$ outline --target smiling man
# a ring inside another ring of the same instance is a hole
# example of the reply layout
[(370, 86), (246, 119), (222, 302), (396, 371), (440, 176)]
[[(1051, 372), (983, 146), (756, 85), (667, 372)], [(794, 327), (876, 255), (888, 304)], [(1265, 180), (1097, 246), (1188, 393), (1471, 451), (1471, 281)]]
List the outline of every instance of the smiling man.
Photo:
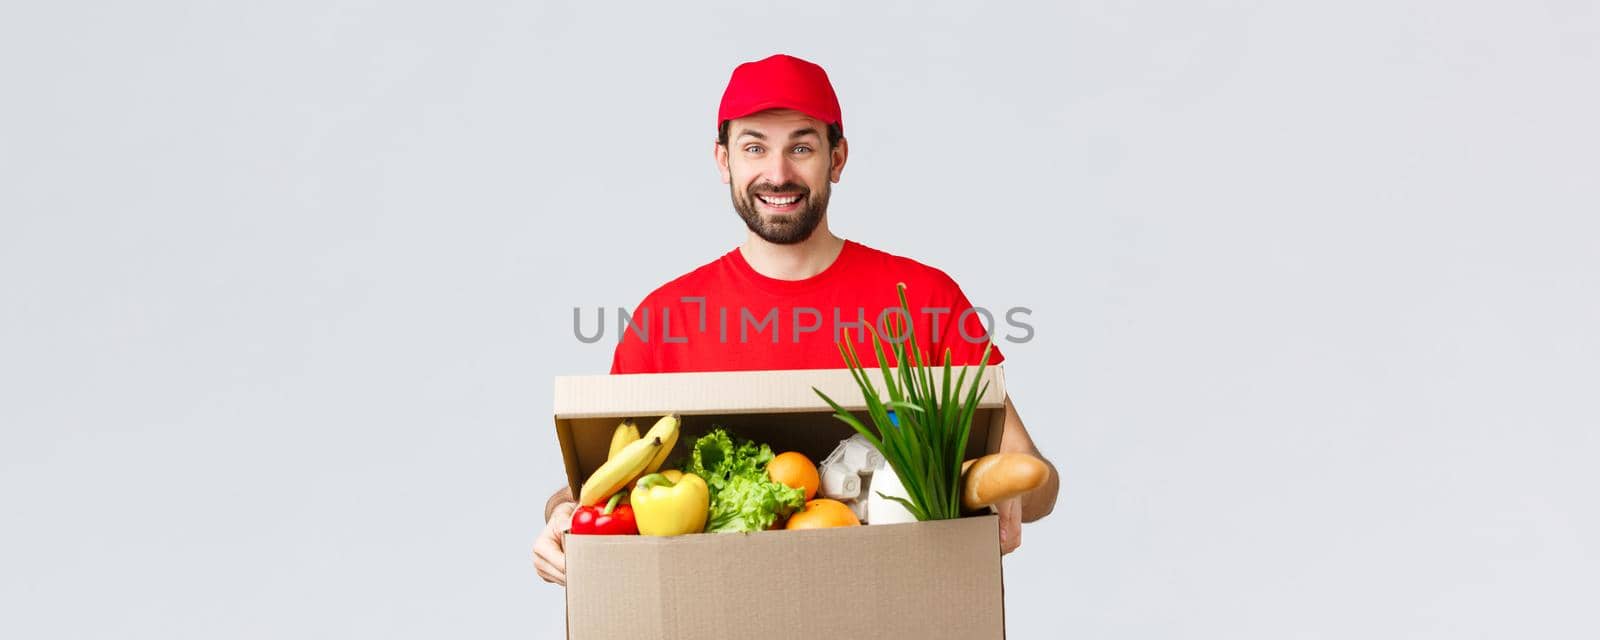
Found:
[[(895, 285), (904, 282), (917, 340), (939, 364), (947, 352), (952, 365), (978, 364), (987, 343), (986, 329), (958, 285), (943, 271), (836, 236), (829, 230), (827, 213), (832, 184), (839, 182), (849, 156), (839, 104), (824, 69), (812, 63), (782, 54), (738, 66), (734, 72), (719, 107), (714, 158), (723, 183), (729, 185), (733, 207), (747, 227), (746, 241), (723, 256), (652, 291), (637, 308), (615, 351), (612, 374), (706, 371), (843, 368), (837, 341), (852, 339), (865, 346), (867, 325), (885, 329), (887, 319), (899, 306)], [(568, 489), (562, 487), (546, 504), (546, 524), (533, 548), (537, 573), (547, 581), (564, 584), (565, 562), (561, 539), (575, 506)], [(1021, 544), (1021, 523), (1035, 521), (1051, 512), (1058, 492), (1058, 477), (1052, 470), (1049, 482), (1035, 491), (999, 504), (1001, 549), (1008, 554)], [(1040, 455), (1008, 396), (1000, 450)], [(859, 350), (865, 366), (878, 366), (869, 346)], [(995, 349), (987, 362), (998, 364), (1004, 357)]]
[[(829, 184), (839, 180), (847, 154), (839, 124), (823, 125), (802, 111), (781, 108), (762, 111), (738, 119), (730, 147), (730, 132), (735, 120), (726, 121), (721, 125), (715, 153), (723, 182), (729, 184), (734, 207), (751, 231), (765, 242), (782, 245), (801, 243), (810, 238), (824, 219), (831, 190)], [(735, 176), (732, 167), (736, 162), (742, 175)]]

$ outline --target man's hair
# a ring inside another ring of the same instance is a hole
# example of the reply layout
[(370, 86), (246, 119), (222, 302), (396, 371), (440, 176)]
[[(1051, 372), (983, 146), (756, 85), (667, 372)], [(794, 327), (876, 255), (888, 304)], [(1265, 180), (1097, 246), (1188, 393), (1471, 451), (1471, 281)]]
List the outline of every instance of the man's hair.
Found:
[[(837, 147), (839, 142), (843, 137), (841, 128), (836, 124), (826, 124), (826, 136), (830, 149)], [(729, 142), (729, 132), (731, 120), (723, 121), (719, 127), (718, 140), (719, 145), (726, 147)]]

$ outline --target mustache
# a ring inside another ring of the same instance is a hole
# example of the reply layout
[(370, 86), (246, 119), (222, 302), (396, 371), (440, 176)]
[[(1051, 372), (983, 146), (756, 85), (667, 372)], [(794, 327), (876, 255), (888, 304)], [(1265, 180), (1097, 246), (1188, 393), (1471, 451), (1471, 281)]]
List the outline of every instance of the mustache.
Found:
[(809, 194), (809, 190), (803, 184), (787, 182), (781, 185), (762, 184), (753, 186), (747, 190), (750, 195), (791, 194), (796, 194), (804, 196)]

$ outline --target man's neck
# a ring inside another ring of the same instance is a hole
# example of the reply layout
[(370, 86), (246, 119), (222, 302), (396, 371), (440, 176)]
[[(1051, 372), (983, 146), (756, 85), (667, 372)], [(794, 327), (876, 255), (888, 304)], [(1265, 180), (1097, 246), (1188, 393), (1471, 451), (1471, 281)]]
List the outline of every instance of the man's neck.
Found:
[(813, 234), (803, 242), (787, 245), (771, 243), (748, 231), (746, 240), (740, 248), (741, 253), (745, 260), (757, 273), (770, 278), (781, 280), (803, 280), (819, 274), (833, 263), (839, 256), (845, 241), (832, 234), (825, 225), (820, 225)]

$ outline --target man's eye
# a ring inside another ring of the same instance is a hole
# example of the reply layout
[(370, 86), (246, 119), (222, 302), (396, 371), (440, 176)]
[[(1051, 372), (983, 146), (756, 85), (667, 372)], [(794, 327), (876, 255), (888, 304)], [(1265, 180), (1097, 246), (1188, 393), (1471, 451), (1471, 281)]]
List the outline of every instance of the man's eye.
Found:
[(809, 146), (805, 145), (797, 145), (794, 149), (794, 153), (808, 153), (812, 150)]
[(761, 153), (764, 149), (759, 145), (747, 145), (744, 150), (748, 153)]

